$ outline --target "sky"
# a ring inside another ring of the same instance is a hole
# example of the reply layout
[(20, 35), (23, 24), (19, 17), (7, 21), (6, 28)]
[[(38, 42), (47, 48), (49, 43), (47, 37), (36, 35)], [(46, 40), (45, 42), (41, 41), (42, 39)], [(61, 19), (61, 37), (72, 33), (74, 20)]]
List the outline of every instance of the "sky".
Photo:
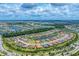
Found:
[(79, 20), (79, 4), (77, 3), (0, 3), (0, 20)]

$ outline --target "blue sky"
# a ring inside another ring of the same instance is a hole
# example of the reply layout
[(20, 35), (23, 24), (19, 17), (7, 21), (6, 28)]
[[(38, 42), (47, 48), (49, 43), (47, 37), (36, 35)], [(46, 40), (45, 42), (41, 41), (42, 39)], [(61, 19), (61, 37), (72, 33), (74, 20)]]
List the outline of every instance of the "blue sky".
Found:
[(79, 20), (79, 4), (77, 3), (68, 3), (70, 4), (66, 3), (1, 3), (0, 6), (0, 20)]

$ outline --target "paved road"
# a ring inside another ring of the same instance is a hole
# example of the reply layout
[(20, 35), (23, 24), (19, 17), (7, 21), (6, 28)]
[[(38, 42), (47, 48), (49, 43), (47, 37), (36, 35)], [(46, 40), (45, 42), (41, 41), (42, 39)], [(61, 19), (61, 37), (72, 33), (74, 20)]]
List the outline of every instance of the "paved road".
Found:
[(2, 45), (3, 44), (1, 34), (0, 36), (0, 50), (2, 50), (3, 52), (4, 49)]
[[(1, 51), (5, 51), (7, 54), (7, 56), (13, 56), (17, 54), (13, 52), (10, 52), (4, 49), (2, 45), (3, 44), (2, 40), (2, 36), (0, 34), (0, 49)], [(18, 55), (19, 55), (19, 54), (18, 53)]]

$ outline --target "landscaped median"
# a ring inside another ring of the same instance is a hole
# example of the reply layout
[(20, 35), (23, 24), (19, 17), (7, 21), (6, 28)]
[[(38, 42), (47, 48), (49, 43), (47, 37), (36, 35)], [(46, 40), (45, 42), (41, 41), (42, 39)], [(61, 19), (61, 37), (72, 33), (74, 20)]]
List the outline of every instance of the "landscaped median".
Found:
[(7, 53), (5, 51), (1, 51), (0, 49), (0, 56), (5, 56)]
[(59, 49), (67, 46), (71, 44), (72, 43), (73, 43), (78, 40), (78, 34), (73, 32), (73, 37), (69, 40), (66, 41), (62, 43), (56, 44), (56, 45), (45, 48), (44, 47), (42, 48), (32, 48), (28, 49), (30, 48), (25, 48), (18, 46), (17, 46), (14, 44), (9, 44), (7, 40), (6, 41), (6, 37), (3, 37), (3, 46), (6, 50), (10, 51), (14, 51), (14, 52), (23, 54), (36, 53), (42, 51), (48, 51), (56, 49)]
[(79, 51), (78, 51), (74, 54), (71, 55), (73, 56), (79, 56)]

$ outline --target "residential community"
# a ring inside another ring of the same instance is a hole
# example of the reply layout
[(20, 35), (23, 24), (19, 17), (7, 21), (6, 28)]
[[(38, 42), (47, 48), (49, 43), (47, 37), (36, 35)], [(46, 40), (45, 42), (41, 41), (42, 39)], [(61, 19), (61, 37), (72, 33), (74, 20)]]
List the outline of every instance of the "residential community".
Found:
[[(78, 29), (74, 27), (78, 24), (74, 24), (75, 25), (72, 24), (55, 24), (53, 21), (52, 23), (48, 22), (41, 22), (37, 21), (39, 22), (25, 21), (27, 22), (13, 22), (15, 23), (7, 22), (1, 23), (0, 28), (1, 32), (0, 37), (0, 55), (4, 55), (4, 56), (8, 55), (27, 56), (31, 55), (32, 56), (44, 56), (42, 55), (47, 56), (45, 55), (52, 56), (71, 55), (77, 55), (77, 54), (79, 50), (78, 43), (75, 43), (79, 41), (78, 39), (79, 33), (78, 35), (78, 31), (74, 30), (73, 28)], [(73, 26), (72, 28), (71, 25), (72, 26)]]

